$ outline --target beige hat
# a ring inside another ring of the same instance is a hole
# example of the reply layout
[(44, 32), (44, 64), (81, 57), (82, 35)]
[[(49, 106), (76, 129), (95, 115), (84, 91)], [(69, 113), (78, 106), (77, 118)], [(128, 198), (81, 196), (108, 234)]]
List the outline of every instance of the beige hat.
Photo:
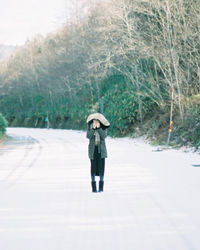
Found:
[(100, 113), (94, 113), (90, 115), (89, 115), (87, 119), (87, 123), (88, 123), (93, 120), (96, 119), (100, 121), (104, 126), (109, 127), (110, 125), (110, 124), (106, 118)]

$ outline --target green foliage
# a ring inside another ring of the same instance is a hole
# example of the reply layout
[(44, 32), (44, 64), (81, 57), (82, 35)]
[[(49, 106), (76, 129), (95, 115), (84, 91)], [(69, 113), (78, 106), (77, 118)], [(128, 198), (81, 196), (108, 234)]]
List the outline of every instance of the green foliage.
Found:
[(136, 99), (134, 95), (134, 93), (130, 93), (129, 91), (123, 91), (119, 89), (115, 88), (114, 90), (107, 93), (104, 97), (105, 114), (108, 118), (111, 124), (111, 134), (119, 136), (124, 135), (126, 135), (130, 130), (131, 126), (135, 123), (138, 118), (138, 104)]
[(6, 133), (7, 121), (6, 120), (0, 112), (0, 137), (1, 137)]
[(200, 106), (199, 104), (196, 108), (190, 109), (190, 113), (189, 111), (185, 116), (184, 122), (177, 126), (174, 131), (173, 136), (176, 143), (183, 145), (189, 144), (195, 146), (196, 148), (200, 148)]

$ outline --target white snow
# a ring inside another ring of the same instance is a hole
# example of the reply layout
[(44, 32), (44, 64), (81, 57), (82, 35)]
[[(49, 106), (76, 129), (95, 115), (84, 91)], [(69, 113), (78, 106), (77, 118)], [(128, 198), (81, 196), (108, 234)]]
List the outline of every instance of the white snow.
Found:
[(0, 249), (7, 250), (120, 250), (200, 250), (199, 234), (200, 230), (200, 202), (199, 198), (200, 186), (200, 158), (200, 154), (190, 152), (186, 153), (179, 150), (166, 150), (159, 152), (154, 152), (155, 148), (140, 140), (135, 140), (127, 138), (119, 139), (107, 138), (108, 159), (106, 159), (105, 188), (104, 193), (92, 193), (90, 182), (90, 164), (87, 151), (88, 143), (85, 132), (68, 130), (8, 128), (9, 140), (0, 147)]

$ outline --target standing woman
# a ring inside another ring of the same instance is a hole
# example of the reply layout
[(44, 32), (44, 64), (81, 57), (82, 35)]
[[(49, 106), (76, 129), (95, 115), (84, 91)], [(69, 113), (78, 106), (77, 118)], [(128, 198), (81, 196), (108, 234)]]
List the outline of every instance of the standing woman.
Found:
[(107, 151), (105, 141), (106, 136), (107, 138), (107, 132), (106, 130), (110, 125), (106, 118), (101, 114), (99, 113), (95, 113), (90, 115), (87, 119), (88, 127), (87, 133), (87, 137), (89, 140), (88, 154), (91, 162), (91, 176), (92, 192), (97, 192), (96, 182), (95, 177), (98, 176), (100, 177), (99, 186), (99, 192), (103, 192), (104, 182), (105, 162), (105, 158), (107, 158)]

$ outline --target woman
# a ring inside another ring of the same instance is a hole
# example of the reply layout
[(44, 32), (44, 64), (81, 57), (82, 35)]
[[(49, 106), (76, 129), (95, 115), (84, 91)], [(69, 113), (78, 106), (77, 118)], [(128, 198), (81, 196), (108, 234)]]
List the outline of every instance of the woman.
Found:
[(87, 120), (88, 124), (87, 137), (89, 140), (88, 154), (91, 162), (91, 176), (92, 192), (97, 192), (95, 176), (99, 176), (100, 177), (99, 186), (99, 192), (103, 192), (104, 182), (105, 162), (105, 158), (107, 158), (107, 151), (105, 141), (106, 136), (107, 138), (107, 134), (106, 130), (110, 125), (109, 123), (103, 115), (99, 113), (95, 113), (95, 114), (90, 115)]

